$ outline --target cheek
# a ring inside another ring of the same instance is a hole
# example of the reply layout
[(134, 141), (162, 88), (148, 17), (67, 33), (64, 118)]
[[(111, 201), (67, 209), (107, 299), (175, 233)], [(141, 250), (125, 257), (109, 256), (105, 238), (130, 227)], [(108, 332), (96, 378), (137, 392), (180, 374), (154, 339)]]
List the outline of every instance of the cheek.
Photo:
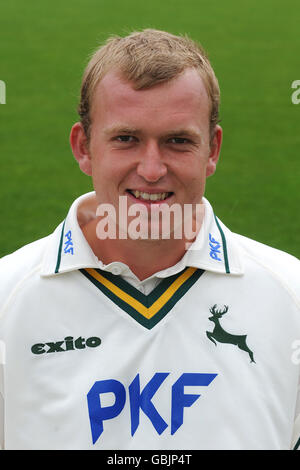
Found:
[(95, 148), (91, 148), (91, 164), (92, 166), (93, 176), (99, 179), (108, 177), (106, 176), (111, 174), (109, 173), (113, 173), (113, 166), (112, 161), (107, 154), (107, 152), (105, 152), (105, 148), (98, 146)]
[(120, 190), (120, 187), (125, 184), (126, 179), (128, 175), (128, 165), (125, 164), (125, 161), (112, 155), (107, 154), (103, 154), (92, 159), (92, 175), (94, 186), (97, 186), (98, 191), (103, 193), (105, 192), (107, 193), (114, 190)]
[(196, 202), (203, 196), (206, 182), (206, 167), (197, 165), (193, 167), (193, 171), (189, 172), (184, 181), (185, 190), (187, 197), (191, 203)]
[(182, 178), (186, 183), (186, 185), (190, 185), (191, 189), (202, 185), (206, 178), (207, 164), (206, 160), (202, 159), (196, 159), (193, 161), (184, 162), (186, 163), (180, 167), (178, 174), (181, 174)]

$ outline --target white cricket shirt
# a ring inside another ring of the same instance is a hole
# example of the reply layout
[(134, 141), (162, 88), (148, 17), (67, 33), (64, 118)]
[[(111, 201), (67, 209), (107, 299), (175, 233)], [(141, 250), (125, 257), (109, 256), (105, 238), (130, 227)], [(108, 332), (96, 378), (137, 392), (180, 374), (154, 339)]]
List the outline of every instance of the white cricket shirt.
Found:
[(208, 201), (204, 199), (205, 215), (201, 229), (195, 242), (175, 266), (159, 272), (141, 283), (124, 263), (111, 263), (105, 266), (96, 258), (79, 227), (96, 214), (94, 192), (76, 199), (66, 218), (50, 236), (28, 245), (0, 260), (0, 359), (1, 367), (0, 382), (3, 410), (0, 426), (2, 433), (2, 447), (6, 449), (192, 449), (293, 449), (299, 447), (300, 427), (299, 371), (300, 357), (300, 262), (292, 256), (231, 232), (215, 215)]

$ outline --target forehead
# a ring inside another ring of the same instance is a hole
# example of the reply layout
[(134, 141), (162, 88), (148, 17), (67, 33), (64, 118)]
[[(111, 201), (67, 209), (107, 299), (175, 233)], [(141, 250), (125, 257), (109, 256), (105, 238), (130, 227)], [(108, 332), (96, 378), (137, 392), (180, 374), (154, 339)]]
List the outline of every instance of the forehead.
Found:
[(206, 123), (209, 116), (210, 106), (210, 101), (202, 79), (199, 73), (194, 69), (187, 69), (184, 73), (170, 81), (155, 85), (151, 88), (136, 90), (133, 84), (123, 79), (117, 72), (113, 71), (107, 73), (104, 77), (97, 85), (92, 100), (91, 113), (92, 121), (101, 120), (104, 126), (106, 121), (110, 121), (115, 119), (128, 120), (145, 118), (148, 122), (157, 121), (170, 117), (173, 121), (177, 119), (180, 121), (187, 119), (203, 119)]

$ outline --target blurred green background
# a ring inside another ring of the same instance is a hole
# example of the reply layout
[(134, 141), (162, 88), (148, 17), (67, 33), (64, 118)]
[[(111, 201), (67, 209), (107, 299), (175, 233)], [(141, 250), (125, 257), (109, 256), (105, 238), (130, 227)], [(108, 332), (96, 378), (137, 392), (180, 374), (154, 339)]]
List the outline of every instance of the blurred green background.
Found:
[(167, 30), (173, 33), (186, 33), (202, 44), (207, 51), (220, 83), (221, 91), (221, 124), (224, 130), (223, 147), (217, 173), (208, 180), (206, 195), (213, 205), (217, 215), (232, 230), (300, 257), (299, 235), (300, 231), (299, 202), (300, 164), (299, 160), (300, 138), (300, 106), (292, 103), (292, 82), (300, 78), (300, 2), (295, 0), (246, 0), (200, 1), (152, 0), (148, 3), (137, 0), (87, 0), (33, 1), (12, 0), (0, 4), (0, 79), (6, 82), (6, 105), (0, 104), (0, 186), (1, 212), (0, 257), (25, 244), (48, 234), (64, 219), (69, 206), (76, 197), (92, 189), (91, 180), (81, 173), (69, 148), (69, 130), (77, 118), (77, 106), (81, 76), (89, 54), (111, 34), (124, 34), (147, 27)]

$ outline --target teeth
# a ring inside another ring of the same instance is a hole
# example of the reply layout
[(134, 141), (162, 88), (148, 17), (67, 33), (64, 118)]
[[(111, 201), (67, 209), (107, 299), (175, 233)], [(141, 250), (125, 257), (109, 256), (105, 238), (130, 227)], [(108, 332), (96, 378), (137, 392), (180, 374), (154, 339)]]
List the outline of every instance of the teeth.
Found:
[(140, 198), (146, 200), (153, 200), (151, 201), (163, 200), (167, 197), (169, 193), (166, 192), (162, 193), (158, 193), (152, 194), (144, 192), (142, 192), (135, 190), (137, 191), (131, 191), (133, 195), (137, 198)]
[(151, 194), (150, 196), (150, 200), (158, 200), (163, 199), (162, 195), (160, 194)]

